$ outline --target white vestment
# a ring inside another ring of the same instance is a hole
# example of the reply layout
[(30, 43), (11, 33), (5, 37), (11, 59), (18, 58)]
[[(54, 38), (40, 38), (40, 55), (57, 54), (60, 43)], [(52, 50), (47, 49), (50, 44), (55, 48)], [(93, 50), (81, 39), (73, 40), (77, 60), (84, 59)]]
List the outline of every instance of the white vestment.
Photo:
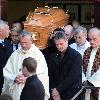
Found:
[[(5, 66), (3, 70), (4, 79), (4, 83), (2, 91), (2, 94), (8, 86), (9, 88), (10, 93), (13, 98), (13, 100), (18, 100), (20, 99), (20, 95), (24, 85), (23, 84), (19, 84), (19, 85), (16, 83), (14, 81), (17, 75), (22, 74), (22, 63), (25, 58), (29, 57), (33, 57), (37, 62), (37, 66), (36, 73), (38, 77), (43, 84), (45, 91), (45, 95), (47, 99), (44, 100), (48, 100), (49, 96), (49, 83), (48, 72), (48, 68), (44, 57), (40, 50), (33, 44), (32, 44), (31, 48), (29, 50), (25, 51), (20, 48), (14, 52), (12, 54), (8, 60), (6, 65)], [(31, 90), (30, 92), (34, 91), (35, 90)]]
[[(82, 74), (83, 75), (82, 78), (83, 78), (84, 75), (84, 79), (81, 79), (85, 81), (88, 80), (89, 82), (92, 83), (95, 87), (100, 87), (100, 67), (99, 67), (98, 71), (94, 73), (93, 75), (91, 75), (91, 70), (92, 70), (93, 62), (94, 62), (95, 57), (97, 50), (96, 48), (92, 50), (91, 55), (90, 55), (89, 63), (88, 63), (87, 72), (86, 72), (86, 78), (84, 74)], [(90, 93), (91, 93), (91, 89), (87, 89), (85, 94), (85, 100), (90, 100)], [(99, 97), (98, 100), (100, 100), (100, 90), (99, 90)], [(100, 66), (100, 65), (99, 65)]]

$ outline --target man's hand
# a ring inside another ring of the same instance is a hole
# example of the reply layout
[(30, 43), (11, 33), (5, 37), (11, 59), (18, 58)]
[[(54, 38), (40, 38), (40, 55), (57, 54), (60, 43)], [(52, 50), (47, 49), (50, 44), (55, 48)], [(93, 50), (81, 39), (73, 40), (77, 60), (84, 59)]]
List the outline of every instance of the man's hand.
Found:
[(88, 81), (84, 81), (83, 84), (85, 86), (93, 86), (93, 84)]
[(52, 99), (56, 100), (61, 100), (60, 95), (57, 95), (57, 96)]
[(24, 84), (26, 81), (27, 77), (26, 77), (22, 74), (20, 75), (18, 75), (15, 80), (16, 83), (19, 84)]
[(52, 96), (54, 100), (61, 100), (60, 95), (56, 88), (55, 88), (53, 89), (52, 90)]

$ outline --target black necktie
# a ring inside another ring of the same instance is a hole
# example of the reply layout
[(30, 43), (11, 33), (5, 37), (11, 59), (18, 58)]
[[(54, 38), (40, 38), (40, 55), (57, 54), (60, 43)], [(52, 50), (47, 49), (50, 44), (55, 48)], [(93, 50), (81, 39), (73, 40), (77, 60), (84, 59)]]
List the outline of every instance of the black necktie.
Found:
[(15, 45), (17, 51), (18, 47), (18, 45), (19, 44)]

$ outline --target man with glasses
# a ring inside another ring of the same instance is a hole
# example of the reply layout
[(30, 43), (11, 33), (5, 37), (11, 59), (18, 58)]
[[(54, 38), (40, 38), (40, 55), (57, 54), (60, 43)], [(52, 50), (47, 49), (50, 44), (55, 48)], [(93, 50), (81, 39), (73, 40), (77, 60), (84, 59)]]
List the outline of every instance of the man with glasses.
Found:
[(22, 27), (23, 27), (20, 22), (14, 22), (12, 25), (10, 37), (11, 37), (12, 51), (14, 51), (21, 47), (20, 42), (20, 41), (19, 37), (20, 33), (23, 29)]
[(20, 45), (19, 41), (20, 43), (19, 36), (19, 32), (17, 30), (13, 29), (11, 31), (10, 37), (11, 35), (11, 38), (12, 50), (13, 51), (17, 50), (20, 46)]

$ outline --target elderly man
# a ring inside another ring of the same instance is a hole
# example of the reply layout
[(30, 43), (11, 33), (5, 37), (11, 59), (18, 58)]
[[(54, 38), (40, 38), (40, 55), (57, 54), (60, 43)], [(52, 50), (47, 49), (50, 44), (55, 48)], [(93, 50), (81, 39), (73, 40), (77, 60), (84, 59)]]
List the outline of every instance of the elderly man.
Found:
[[(88, 35), (90, 42), (91, 47), (88, 48), (85, 52), (83, 58), (83, 67), (84, 73), (86, 77), (84, 78), (86, 78), (84, 82), (84, 85), (92, 86), (96, 87), (100, 87), (100, 30), (97, 28), (92, 28), (91, 30), (90, 28)], [(100, 90), (96, 89), (98, 90), (93, 90), (89, 89), (87, 90), (86, 91), (85, 96), (85, 100), (100, 100)]]
[[(22, 31), (20, 35), (20, 38), (21, 48), (18, 49), (14, 52), (12, 54), (8, 60), (7, 64), (6, 65), (3, 70), (4, 77), (5, 79), (3, 89), (3, 91), (4, 93), (9, 86), (8, 92), (9, 90), (9, 94), (13, 97), (13, 100), (18, 100), (20, 99), (20, 95), (24, 85), (27, 77), (24, 76), (22, 72), (22, 65), (23, 59), (28, 58), (26, 57), (31, 57), (35, 59), (37, 62), (37, 67), (38, 65), (36, 72), (36, 73), (43, 84), (45, 89), (45, 93), (46, 99), (44, 100), (48, 100), (49, 95), (48, 88), (49, 87), (48, 80), (48, 71), (46, 62), (44, 57), (40, 50), (33, 44), (32, 43), (32, 37), (30, 33), (25, 31)], [(34, 91), (33, 89), (32, 91)]]
[(68, 43), (69, 45), (75, 42), (75, 41), (73, 37), (74, 33), (73, 32), (73, 27), (70, 25), (68, 25), (64, 27), (64, 29), (66, 36), (68, 39)]
[(3, 68), (5, 65), (8, 59), (11, 54), (11, 46), (10, 41), (9, 41), (4, 38), (8, 38), (10, 30), (9, 31), (9, 27), (7, 23), (7, 22), (0, 20), (0, 95), (2, 91), (3, 81), (4, 83), (3, 74)]
[(55, 52), (50, 55), (50, 58), (48, 64), (49, 71), (48, 69), (49, 74), (49, 78), (50, 86), (49, 90), (51, 95), (50, 96), (50, 100), (71, 100), (71, 99), (78, 91), (81, 87), (82, 79), (81, 71), (82, 67), (81, 69), (82, 63), (82, 58), (80, 54), (76, 51), (73, 49), (69, 47), (68, 46), (68, 40), (65, 33), (63, 31), (59, 31), (55, 33), (54, 39), (55, 43), (58, 50), (58, 51)]
[(82, 56), (83, 57), (85, 51), (90, 45), (90, 43), (86, 40), (87, 36), (87, 32), (86, 28), (85, 28), (81, 26), (80, 26), (75, 30), (74, 35), (74, 36), (76, 43), (74, 43), (70, 45), (69, 46), (79, 52)]

